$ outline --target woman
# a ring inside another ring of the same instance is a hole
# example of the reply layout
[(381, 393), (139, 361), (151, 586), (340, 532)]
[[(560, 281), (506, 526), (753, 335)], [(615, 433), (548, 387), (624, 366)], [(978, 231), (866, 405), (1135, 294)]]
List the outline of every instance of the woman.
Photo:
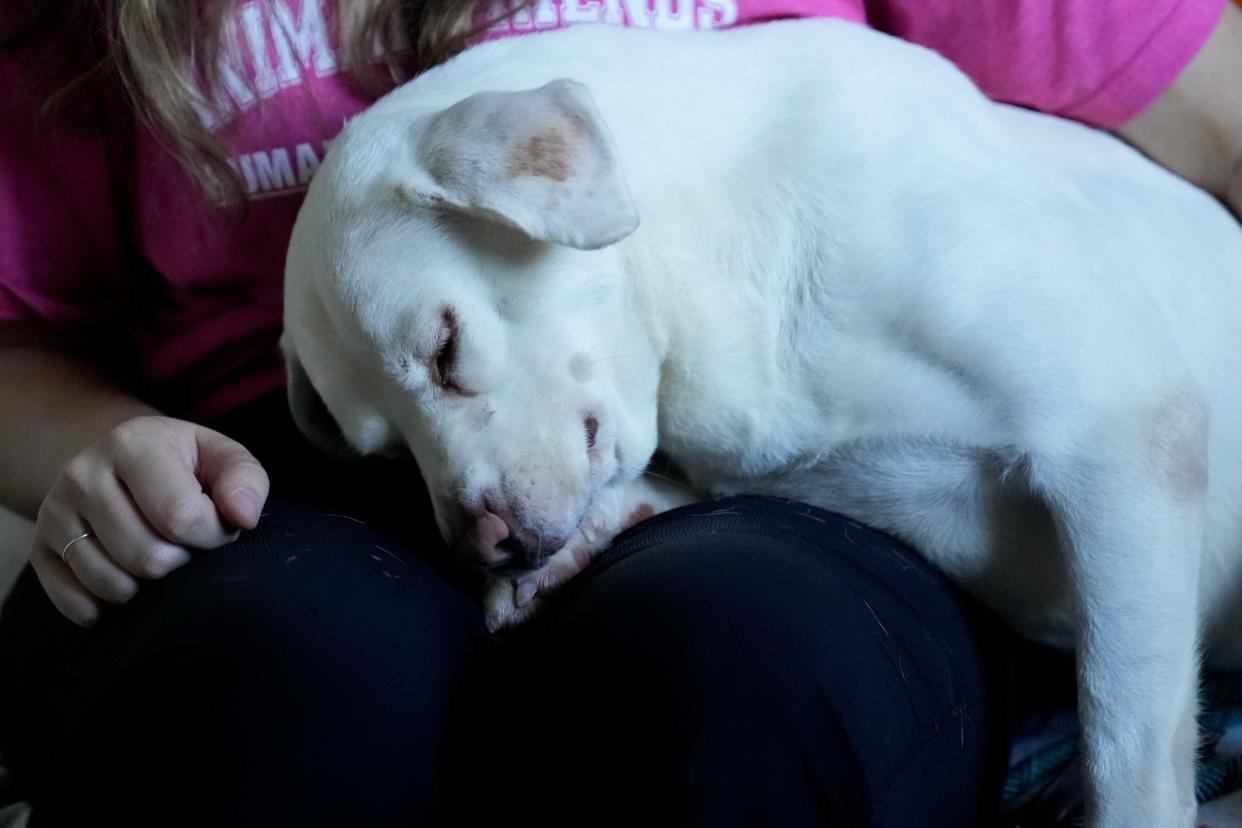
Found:
[(285, 410), (278, 345), (283, 248), (306, 183), (340, 124), (414, 67), (428, 66), (475, 40), (582, 22), (713, 27), (815, 13), (861, 20), (944, 51), (994, 96), (1113, 128), (1162, 163), (1242, 207), (1242, 91), (1228, 83), (1242, 59), (1240, 14), (1219, 0), (1164, 0), (1135, 21), (1124, 2), (995, 3), (829, 0), (700, 0), (693, 6), (573, 0), (507, 9), (446, 0), (202, 2), (196, 14), (150, 0), (10, 4), (0, 65), (0, 321), (0, 499), (38, 520), (31, 562), (0, 614), (0, 743), (38, 824), (399, 824), (510, 818), (593, 824), (971, 825), (991, 814), (1007, 756), (1009, 641), (912, 552), (845, 519), (781, 501), (741, 498), (666, 514), (638, 526), (564, 592), (542, 620), (498, 643), (487, 637), (469, 576), (447, 568), (416, 470), (402, 462), (323, 460), (298, 438)]

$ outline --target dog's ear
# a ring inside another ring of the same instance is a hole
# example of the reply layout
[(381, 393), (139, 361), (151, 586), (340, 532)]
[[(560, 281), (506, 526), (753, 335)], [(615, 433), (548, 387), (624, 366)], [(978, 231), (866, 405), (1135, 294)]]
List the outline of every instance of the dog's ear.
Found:
[(285, 357), (287, 381), (287, 401), (294, 424), (306, 439), (317, 448), (340, 459), (351, 458), (355, 456), (348, 448), (339, 425), (328, 410), (322, 398), (311, 382), (301, 362), (289, 344), (286, 337), (282, 337), (281, 344)]
[(586, 250), (601, 248), (632, 234), (639, 222), (608, 133), (584, 85), (568, 80), (557, 80), (537, 89), (514, 92), (484, 92), (472, 95), (422, 123), (414, 148), (414, 169), (404, 169), (397, 187), (402, 196), (420, 205), (452, 209), (511, 225), (534, 239)]

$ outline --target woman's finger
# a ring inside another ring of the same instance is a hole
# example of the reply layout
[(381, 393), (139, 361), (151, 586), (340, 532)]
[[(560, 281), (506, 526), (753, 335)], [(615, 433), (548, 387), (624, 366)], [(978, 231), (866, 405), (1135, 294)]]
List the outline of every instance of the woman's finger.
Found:
[(60, 555), (62, 562), (73, 574), (82, 586), (93, 596), (109, 603), (118, 604), (127, 602), (137, 593), (139, 586), (135, 578), (127, 573), (103, 551), (94, 535), (79, 535), (74, 536), (77, 540)]
[(198, 475), (202, 484), (210, 493), (213, 501), (223, 516), (234, 526), (251, 530), (257, 524), (269, 491), (269, 480), (266, 472), (258, 461), (243, 445), (216, 431), (200, 427), (196, 434), (199, 460)]
[(221, 546), (234, 538), (234, 528), (225, 524), (210, 497), (204, 490), (196, 475), (193, 436), (175, 432), (176, 424), (155, 423), (145, 430), (132, 436), (124, 432), (116, 435), (117, 445), (113, 451), (115, 474), (127, 489), (145, 520), (158, 534), (171, 543), (185, 547), (205, 549)]
[(58, 551), (37, 542), (31, 553), (31, 564), (40, 582), (56, 609), (73, 623), (86, 627), (94, 625), (98, 620), (100, 608), (98, 602), (85, 588), (59, 557)]
[(161, 578), (190, 560), (190, 553), (184, 547), (170, 542), (155, 532), (146, 521), (130, 494), (117, 477), (110, 475), (98, 483), (89, 499), (71, 504), (94, 532), (97, 544), (120, 568), (134, 577), (146, 579)]
[(138, 585), (135, 579), (112, 561), (102, 549), (90, 525), (62, 499), (48, 497), (40, 511), (35, 542), (55, 552), (56, 556), (90, 594), (110, 603), (122, 603), (130, 599), (137, 591)]

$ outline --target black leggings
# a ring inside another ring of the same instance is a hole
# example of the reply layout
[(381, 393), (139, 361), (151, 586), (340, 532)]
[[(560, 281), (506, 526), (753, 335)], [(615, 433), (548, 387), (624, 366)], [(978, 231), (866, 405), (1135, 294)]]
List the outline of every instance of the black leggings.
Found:
[(228, 547), (202, 554), (84, 632), (58, 616), (28, 569), (0, 613), (0, 744), (33, 811), (32, 825), (422, 825), (534, 820), (546, 825), (972, 826), (984, 823), (997, 801), (1008, 750), (1009, 662), (997, 627), (908, 548), (844, 518), (788, 501), (743, 497), (700, 504), (656, 517), (636, 527), (560, 593), (537, 621), (497, 640), (487, 635), (468, 580), (438, 566), (441, 550), (410, 469), (368, 465), (313, 474), (310, 460), (264, 459), (282, 470), (259, 527)]

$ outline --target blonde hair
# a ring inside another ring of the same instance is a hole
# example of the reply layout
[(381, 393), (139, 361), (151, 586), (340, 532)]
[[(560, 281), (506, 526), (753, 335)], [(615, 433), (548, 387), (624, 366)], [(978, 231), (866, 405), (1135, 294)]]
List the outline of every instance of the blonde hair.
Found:
[[(210, 0), (188, 3), (159, 0), (26, 0), (24, 12), (0, 39), (3, 46), (25, 46), (39, 30), (48, 57), (66, 42), (93, 44), (91, 61), (47, 99), (49, 112), (69, 98), (89, 99), (94, 96), (87, 90), (101, 81), (119, 87), (132, 113), (155, 131), (192, 173), (208, 196), (218, 201), (245, 201), (245, 187), (208, 124), (229, 119), (229, 97), (223, 93), (222, 61), (236, 59), (226, 47), (226, 27), (243, 0)], [(479, 0), (322, 0), (335, 3), (341, 64), (363, 88), (375, 94), (411, 75), (416, 67), (428, 68), (462, 50), (480, 31), (530, 5), (535, 0), (514, 0), (503, 14), (483, 20), (478, 19)], [(75, 18), (84, 29), (72, 37), (67, 28)], [(259, 0), (269, 11), (276, 0)], [(97, 109), (98, 101), (84, 101)]]

